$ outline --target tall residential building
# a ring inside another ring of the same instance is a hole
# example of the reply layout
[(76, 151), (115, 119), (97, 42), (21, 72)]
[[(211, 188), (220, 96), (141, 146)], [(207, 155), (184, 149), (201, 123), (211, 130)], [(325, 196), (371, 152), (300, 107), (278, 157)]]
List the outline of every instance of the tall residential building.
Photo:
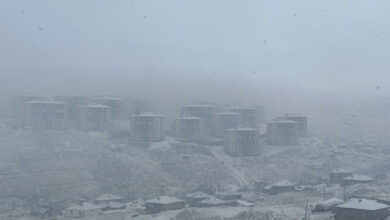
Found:
[(298, 130), (300, 138), (301, 137), (306, 137), (308, 133), (308, 122), (307, 117), (300, 114), (285, 114), (279, 117), (280, 118), (290, 120), (297, 122), (298, 126)]
[(27, 102), (36, 100), (40, 100), (41, 101), (45, 99), (43, 97), (35, 96), (31, 96), (25, 95), (23, 96), (14, 96), (10, 98), (10, 106), (9, 110), (8, 115), (12, 118), (23, 120), (25, 121), (27, 114)]
[(94, 102), (98, 104), (107, 106), (111, 108), (111, 119), (114, 120), (120, 120), (124, 118), (124, 103), (123, 99), (115, 97), (102, 97), (94, 99)]
[(79, 107), (80, 111), (80, 123), (79, 127), (81, 130), (92, 131), (96, 131), (103, 132), (107, 131), (110, 127), (111, 119), (110, 111), (110, 107), (102, 105), (94, 105), (90, 104), (88, 105), (84, 105)]
[(164, 131), (164, 126), (163, 122), (164, 120), (163, 116), (159, 114), (147, 113), (141, 113), (143, 114), (133, 115), (132, 119), (131, 128), (132, 140), (135, 142), (157, 142), (163, 140), (165, 136)]
[(225, 137), (225, 150), (229, 155), (234, 156), (256, 156), (260, 154), (259, 129), (252, 128), (248, 128), (240, 127), (239, 128), (227, 129)]
[(299, 143), (299, 135), (298, 126), (297, 122), (280, 118), (273, 121), (267, 123), (267, 131), (266, 135), (267, 137), (267, 141), (270, 145), (279, 146), (294, 145), (298, 145)]
[(214, 136), (218, 137), (222, 137), (224, 136), (227, 129), (235, 128), (239, 127), (240, 123), (240, 115), (239, 113), (231, 112), (220, 112), (222, 113), (218, 113), (214, 114), (214, 133), (213, 131)]
[(66, 106), (67, 112), (67, 126), (70, 128), (77, 128), (80, 123), (80, 106), (87, 105), (87, 101), (88, 101), (87, 97), (81, 96), (57, 96), (53, 98), (55, 99), (53, 100), (58, 101), (66, 103), (67, 107)]
[(214, 108), (212, 105), (202, 104), (193, 104), (191, 105), (187, 105), (182, 107), (181, 110), (181, 116), (193, 116), (203, 118), (205, 121), (205, 128), (211, 130), (213, 125), (212, 119), (213, 111), (214, 113)]
[(62, 102), (34, 100), (35, 101), (30, 101), (26, 103), (27, 107), (27, 114), (26, 118), (28, 126), (33, 129), (50, 130), (61, 130), (66, 129), (66, 104)]
[(228, 111), (235, 112), (240, 114), (240, 118), (241, 122), (240, 121), (241, 126), (255, 128), (258, 126), (258, 118), (259, 120), (257, 109), (254, 107), (231, 107), (227, 109)]
[(173, 135), (178, 138), (183, 138), (191, 140), (201, 140), (205, 138), (205, 126), (204, 119), (199, 117), (189, 116), (183, 116), (185, 117), (175, 118), (173, 121)]

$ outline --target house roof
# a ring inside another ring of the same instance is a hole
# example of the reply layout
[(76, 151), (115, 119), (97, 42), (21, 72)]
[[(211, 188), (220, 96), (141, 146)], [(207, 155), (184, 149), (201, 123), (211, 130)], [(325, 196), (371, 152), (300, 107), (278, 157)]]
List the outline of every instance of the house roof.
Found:
[(192, 193), (188, 193), (186, 196), (186, 197), (191, 198), (199, 199), (206, 198), (210, 198), (211, 196), (207, 194), (200, 191), (199, 191)]
[(200, 201), (200, 204), (207, 205), (217, 205), (226, 204), (226, 201), (213, 197), (210, 197), (210, 198)]
[(329, 173), (353, 173), (351, 171), (340, 168), (339, 169), (333, 170)]
[(108, 201), (117, 200), (121, 200), (122, 198), (118, 196), (111, 194), (105, 193), (107, 194), (103, 194), (99, 196), (96, 198), (94, 199), (97, 201)]
[(174, 197), (164, 196), (159, 196), (161, 197), (157, 197), (153, 199), (146, 201), (146, 203), (150, 203), (163, 204), (168, 204), (180, 202), (184, 202), (184, 201), (178, 198)]
[(290, 182), (291, 181), (286, 180), (282, 180), (277, 182), (276, 182), (271, 185), (274, 186), (293, 186), (295, 185)]
[(387, 205), (379, 202), (376, 200), (367, 199), (363, 198), (352, 198), (347, 202), (343, 204), (337, 206), (337, 208), (354, 209), (362, 210), (366, 210), (373, 211), (383, 209), (390, 208), (390, 206)]
[(354, 175), (343, 178), (343, 180), (356, 181), (374, 181), (374, 179), (370, 177), (365, 175), (353, 174)]
[(91, 203), (86, 202), (79, 205), (75, 205), (68, 208), (66, 209), (70, 210), (85, 211), (100, 209), (102, 207), (93, 204)]

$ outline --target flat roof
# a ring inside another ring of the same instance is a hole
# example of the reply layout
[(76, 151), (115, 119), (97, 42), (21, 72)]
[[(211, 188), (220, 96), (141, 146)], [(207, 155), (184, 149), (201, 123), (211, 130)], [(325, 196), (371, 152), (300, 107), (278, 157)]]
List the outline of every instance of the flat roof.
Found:
[(255, 128), (245, 127), (239, 127), (235, 128), (227, 129), (227, 131), (257, 131), (259, 130)]
[(111, 108), (108, 106), (97, 104), (87, 104), (89, 105), (84, 105), (78, 106), (81, 108)]
[(179, 117), (173, 119), (175, 120), (202, 120), (203, 118), (192, 116), (182, 116), (184, 117)]
[(60, 105), (64, 105), (67, 103), (57, 101), (45, 100), (34, 100), (26, 102), (29, 104), (51, 104)]
[(134, 113), (133, 117), (164, 117), (160, 114), (157, 114), (149, 112), (143, 112), (145, 113), (135, 114)]

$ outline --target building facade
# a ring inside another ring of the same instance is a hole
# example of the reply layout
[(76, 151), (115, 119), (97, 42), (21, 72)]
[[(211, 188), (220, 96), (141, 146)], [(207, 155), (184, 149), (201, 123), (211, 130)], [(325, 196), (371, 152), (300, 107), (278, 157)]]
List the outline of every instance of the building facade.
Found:
[(270, 145), (279, 146), (291, 146), (298, 145), (299, 143), (299, 139), (298, 126), (296, 122), (294, 121), (282, 119), (278, 119), (267, 123), (267, 130), (266, 135), (267, 141)]
[(214, 114), (214, 133), (213, 131), (214, 136), (219, 137), (223, 137), (225, 134), (226, 130), (239, 127), (240, 123), (240, 114), (235, 112), (222, 112), (220, 113)]
[(137, 115), (133, 115), (132, 119), (131, 128), (132, 141), (137, 142), (157, 142), (163, 140), (165, 136), (164, 129), (164, 119), (162, 115), (149, 113), (144, 113)]
[(175, 118), (173, 121), (173, 135), (178, 138), (192, 139), (195, 140), (201, 140), (205, 138), (205, 123), (203, 118), (196, 117), (190, 116), (183, 116), (185, 117)]
[(110, 127), (111, 122), (110, 107), (102, 105), (95, 105), (89, 104), (91, 105), (87, 105), (81, 106), (79, 107), (80, 111), (80, 122), (79, 127), (81, 130), (90, 131), (94, 131), (103, 132), (107, 131)]
[(98, 104), (110, 107), (111, 111), (111, 119), (114, 120), (122, 120), (124, 117), (124, 103), (123, 99), (115, 97), (102, 97), (94, 99), (94, 102)]
[(48, 101), (41, 101), (37, 100), (35, 101), (31, 101), (26, 103), (27, 107), (27, 114), (26, 118), (28, 126), (33, 129), (48, 130), (61, 130), (66, 129), (66, 104), (62, 102)]
[(259, 120), (257, 109), (254, 107), (231, 107), (227, 109), (228, 111), (235, 112), (240, 114), (240, 125), (245, 127), (256, 128), (258, 125), (258, 118)]
[(212, 118), (214, 110), (214, 108), (212, 105), (200, 104), (188, 105), (182, 107), (181, 110), (181, 116), (193, 116), (203, 118), (205, 122), (205, 128), (211, 130), (213, 125)]
[(225, 142), (225, 150), (229, 155), (234, 156), (256, 156), (260, 154), (259, 131), (253, 128), (245, 128), (242, 127), (238, 128), (229, 129), (226, 131)]
[(299, 136), (302, 137), (306, 137), (308, 134), (308, 122), (307, 117), (299, 114), (285, 114), (283, 115), (278, 118), (283, 119), (294, 121), (297, 122)]
[(66, 103), (67, 119), (67, 126), (70, 128), (78, 128), (79, 123), (80, 119), (80, 106), (87, 105), (88, 100), (87, 97), (81, 96), (57, 96), (53, 98), (55, 99), (53, 100), (58, 101)]

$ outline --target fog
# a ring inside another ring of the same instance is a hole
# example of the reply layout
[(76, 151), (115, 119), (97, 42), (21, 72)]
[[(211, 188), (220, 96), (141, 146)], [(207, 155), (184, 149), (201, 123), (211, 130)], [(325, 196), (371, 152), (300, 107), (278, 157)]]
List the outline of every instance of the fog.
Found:
[[(390, 0), (341, 0), (131, 0), (0, 0), (0, 219), (30, 219), (36, 209), (47, 208), (50, 212), (39, 217), (62, 219), (75, 217), (71, 210), (84, 210), (82, 205), (87, 201), (98, 206), (99, 211), (92, 209), (90, 219), (162, 219), (179, 220), (238, 219), (248, 219), (253, 215), (259, 219), (323, 219), (308, 210), (323, 200), (335, 198), (348, 205), (349, 199), (359, 197), (390, 206), (388, 185), (390, 181), (389, 168), (390, 64)], [(167, 195), (182, 199), (177, 210), (155, 214), (146, 203)], [(122, 198), (112, 201), (127, 205), (121, 213), (110, 214), (112, 206), (99, 204), (99, 194), (110, 193)], [(210, 194), (212, 199), (206, 204), (192, 204), (195, 190)], [(38, 96), (65, 103), (47, 102), (40, 100), (14, 101), (23, 96)], [(322, 218), (333, 219), (334, 215), (343, 215), (342, 208), (332, 212), (328, 209)], [(213, 106), (201, 106), (200, 112), (184, 106), (192, 103), (206, 103)], [(227, 192), (242, 193), (241, 200), (224, 198)], [(141, 117), (149, 118), (155, 124), (144, 126)], [(184, 129), (186, 123), (194, 123), (195, 132)], [(241, 144), (238, 132), (247, 132)], [(279, 192), (275, 187), (287, 187), (287, 191)], [(107, 96), (123, 98), (106, 101)], [(99, 109), (99, 113), (91, 113), (89, 108)], [(145, 114), (140, 109), (162, 115)], [(181, 210), (185, 206), (192, 209)]]
[[(1, 89), (10, 93), (24, 93), (30, 91), (36, 93), (57, 92), (66, 93), (79, 91), (83, 93), (107, 92), (118, 93), (159, 93), (188, 87), (188, 95), (199, 95), (207, 88), (211, 92), (235, 90), (244, 87), (254, 89), (272, 89), (277, 86), (286, 86), (311, 90), (334, 91), (346, 94), (376, 95), (375, 87), (380, 84), (382, 93), (387, 93), (389, 45), (386, 41), (389, 37), (388, 1), (319, 1), (233, 1), (185, 1), (119, 0), (114, 2), (101, 0), (42, 1), (16, 0), (12, 1), (1, 1), (0, 9), (1, 47), (0, 53)], [(201, 81), (202, 89), (198, 86)]]

